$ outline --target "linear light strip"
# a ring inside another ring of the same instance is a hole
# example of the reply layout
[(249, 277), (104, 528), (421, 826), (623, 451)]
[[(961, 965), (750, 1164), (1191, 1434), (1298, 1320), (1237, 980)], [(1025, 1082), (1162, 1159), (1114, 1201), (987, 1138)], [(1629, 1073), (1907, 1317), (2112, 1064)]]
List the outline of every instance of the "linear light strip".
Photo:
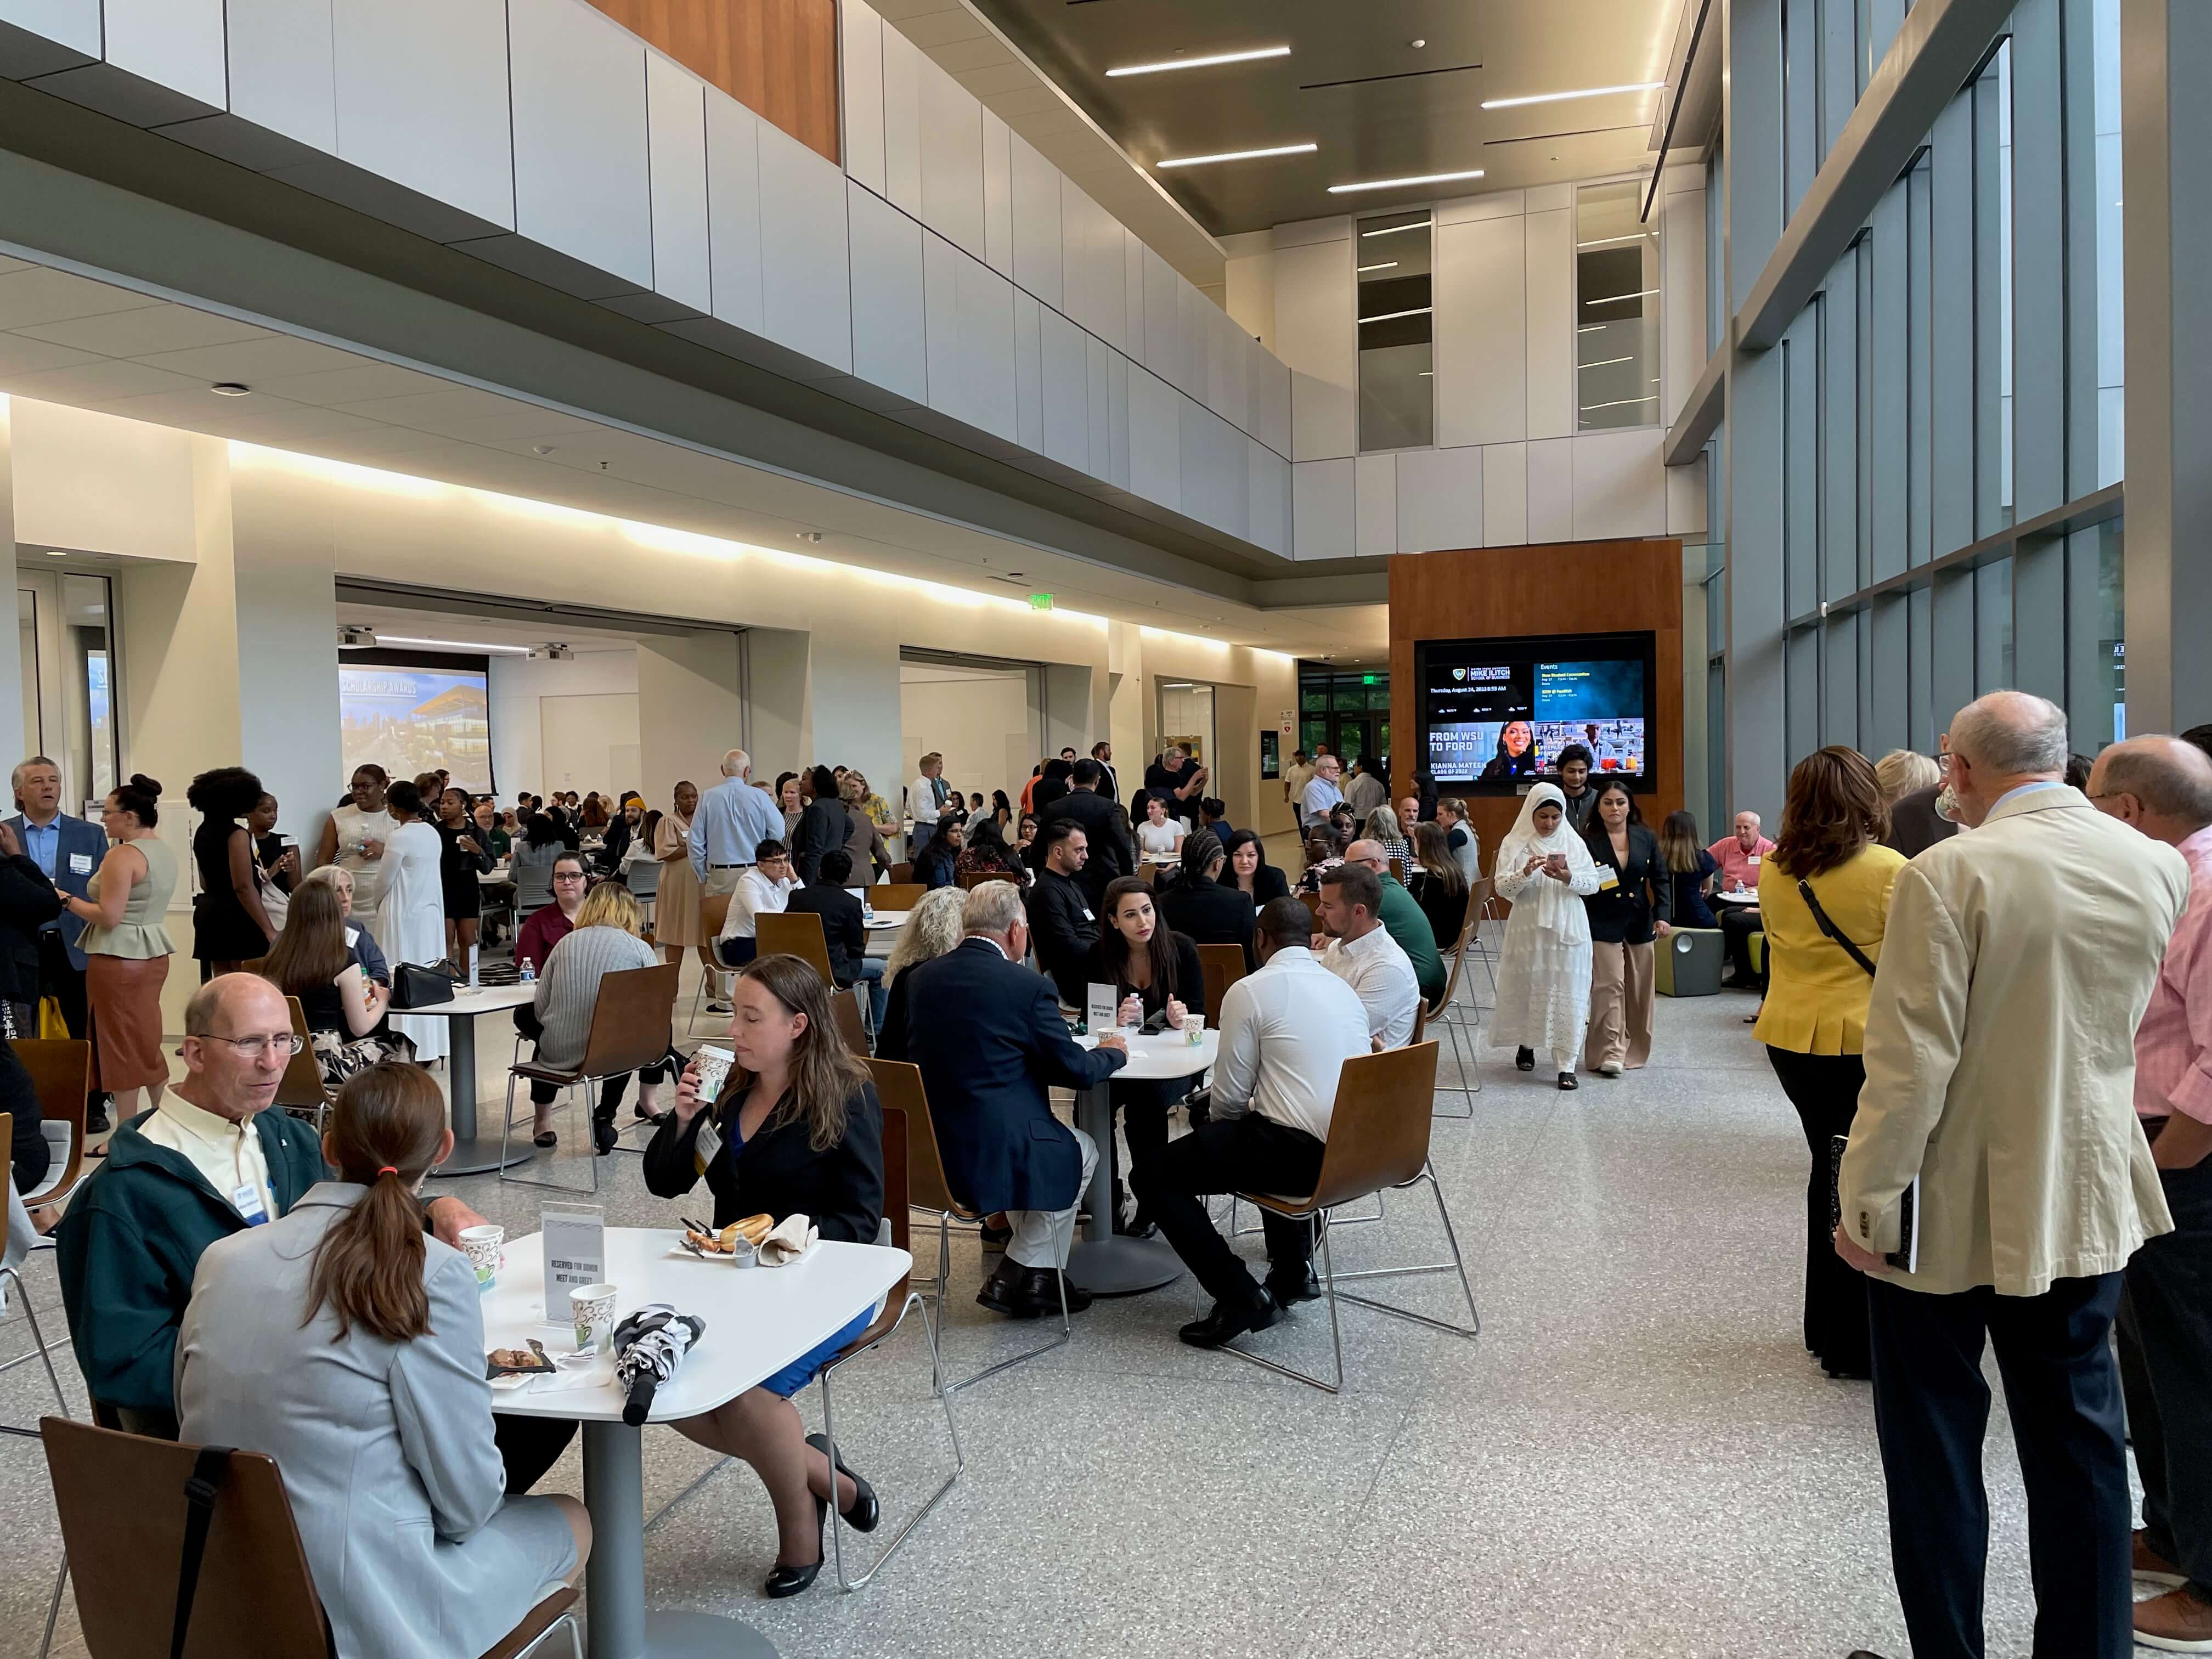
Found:
[(1362, 274), (1389, 269), (1397, 268), (1400, 262), (1391, 261), (1373, 264), (1356, 267), (1358, 274)]
[(1107, 78), (1120, 78), (1190, 69), (1289, 57), (1292, 48), (1285, 45), (1262, 48), (1220, 53), (1113, 68), (1105, 72)]
[(1486, 176), (1482, 169), (1472, 169), (1344, 184), (1328, 187), (1328, 193), (1340, 194), (1477, 179)]
[(1648, 238), (1656, 238), (1656, 231), (1647, 231), (1631, 234), (1578, 242), (1577, 248), (1590, 248), (1643, 240)]
[(1403, 225), (1389, 227), (1360, 233), (1362, 240), (1402, 232), (1431, 228), (1433, 220), (1424, 220)]
[(1164, 159), (1154, 163), (1156, 169), (1168, 169), (1232, 161), (1277, 157), (1316, 152), (1318, 147), (1317, 143), (1310, 142), (1296, 144), (1187, 157)]
[(389, 643), (483, 652), (492, 653), (528, 654), (531, 647), (509, 645), (408, 636), (392, 635), (377, 632), (376, 636), (380, 646)]
[(1666, 86), (1664, 81), (1584, 88), (1486, 100), (1480, 106), (1486, 110), (1522, 106), (1613, 94), (1656, 90)]
[(1657, 295), (1661, 290), (1653, 289), (1583, 301), (1583, 303), (1585, 307), (1619, 302)]
[(1431, 313), (1434, 307), (1420, 307), (1358, 319), (1362, 325), (1385, 320), (1391, 320)]
[(1610, 359), (1579, 365), (1581, 368), (1586, 370), (1600, 367), (1609, 366), (1634, 361), (1634, 355), (1631, 354)]
[(1579, 405), (1581, 412), (1589, 412), (1607, 408), (1634, 405), (1657, 400), (1656, 395), (1636, 398), (1613, 401), (1593, 405)]

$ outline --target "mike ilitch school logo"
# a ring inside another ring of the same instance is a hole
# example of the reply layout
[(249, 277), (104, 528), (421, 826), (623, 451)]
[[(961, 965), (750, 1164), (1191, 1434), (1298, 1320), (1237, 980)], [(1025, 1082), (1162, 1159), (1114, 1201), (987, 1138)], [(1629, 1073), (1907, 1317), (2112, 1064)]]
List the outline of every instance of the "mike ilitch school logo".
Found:
[(1468, 672), (1464, 667), (1454, 668), (1452, 672), (1454, 680), (1459, 682), (1464, 682), (1467, 678)]

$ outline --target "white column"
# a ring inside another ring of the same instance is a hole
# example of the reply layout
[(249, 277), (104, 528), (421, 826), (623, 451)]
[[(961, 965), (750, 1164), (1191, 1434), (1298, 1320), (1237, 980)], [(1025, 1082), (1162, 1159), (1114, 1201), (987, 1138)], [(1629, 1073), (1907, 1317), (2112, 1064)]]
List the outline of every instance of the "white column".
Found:
[(744, 744), (739, 641), (734, 632), (682, 636), (641, 635), (636, 652), (640, 718), (641, 773), (639, 786), (651, 805), (667, 810), (676, 781), (687, 779), (702, 791), (719, 781), (720, 757), (729, 749)]
[[(0, 731), (9, 750), (17, 750), (24, 732), (23, 663), (21, 653), (21, 631), (16, 585), (13, 576), (15, 557), (13, 475), (13, 441), (10, 398), (0, 394), (0, 557), (5, 558), (10, 574), (0, 593)], [(30, 750), (24, 747), (16, 758), (27, 757)], [(5, 805), (12, 811), (12, 801)]]

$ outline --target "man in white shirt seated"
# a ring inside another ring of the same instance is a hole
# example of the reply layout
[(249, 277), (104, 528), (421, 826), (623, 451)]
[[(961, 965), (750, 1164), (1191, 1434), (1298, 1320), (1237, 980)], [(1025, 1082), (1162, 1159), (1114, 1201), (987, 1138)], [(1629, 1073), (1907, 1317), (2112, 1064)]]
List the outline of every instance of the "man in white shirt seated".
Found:
[(1370, 1051), (1367, 1018), (1356, 994), (1322, 967), (1308, 946), (1315, 924), (1304, 903), (1284, 897), (1265, 905), (1257, 919), (1256, 942), (1261, 968), (1229, 988), (1219, 1012), (1221, 1038), (1213, 1078), (1210, 1121), (1132, 1170), (1130, 1187), (1185, 1264), (1216, 1300), (1210, 1316), (1181, 1328), (1180, 1339), (1195, 1347), (1219, 1347), (1237, 1335), (1275, 1323), (1285, 1303), (1312, 1299), (1321, 1293), (1310, 1266), (1312, 1224), (1262, 1212), (1270, 1267), (1265, 1286), (1257, 1284), (1206, 1215), (1205, 1195), (1254, 1190), (1297, 1198), (1315, 1191), (1343, 1061)]
[(1380, 919), (1382, 900), (1381, 880), (1370, 868), (1348, 860), (1322, 873), (1318, 902), (1320, 921), (1331, 935), (1319, 957), (1322, 965), (1352, 988), (1364, 1006), (1370, 1036), (1382, 1048), (1401, 1047), (1411, 1039), (1420, 998), (1416, 972), (1405, 951), (1393, 939)]
[(753, 960), (757, 953), (757, 917), (761, 914), (780, 914), (787, 908), (788, 895), (800, 885), (794, 874), (786, 845), (772, 837), (758, 843), (756, 863), (742, 872), (731, 895), (728, 910), (716, 947), (723, 963), (735, 968)]

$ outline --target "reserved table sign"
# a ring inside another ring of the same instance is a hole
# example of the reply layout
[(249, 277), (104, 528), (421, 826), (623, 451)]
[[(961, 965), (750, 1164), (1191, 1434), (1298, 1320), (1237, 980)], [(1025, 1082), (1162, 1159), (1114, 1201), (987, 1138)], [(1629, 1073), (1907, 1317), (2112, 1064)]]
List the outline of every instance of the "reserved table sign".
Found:
[(1118, 1004), (1114, 986), (1091, 982), (1086, 988), (1086, 1022), (1089, 1033), (1095, 1036), (1102, 1036), (1116, 1030), (1118, 1024)]
[(549, 1320), (565, 1316), (571, 1290), (606, 1282), (604, 1211), (603, 1207), (549, 1203), (541, 1209), (541, 1231), (544, 1257), (544, 1274)]

